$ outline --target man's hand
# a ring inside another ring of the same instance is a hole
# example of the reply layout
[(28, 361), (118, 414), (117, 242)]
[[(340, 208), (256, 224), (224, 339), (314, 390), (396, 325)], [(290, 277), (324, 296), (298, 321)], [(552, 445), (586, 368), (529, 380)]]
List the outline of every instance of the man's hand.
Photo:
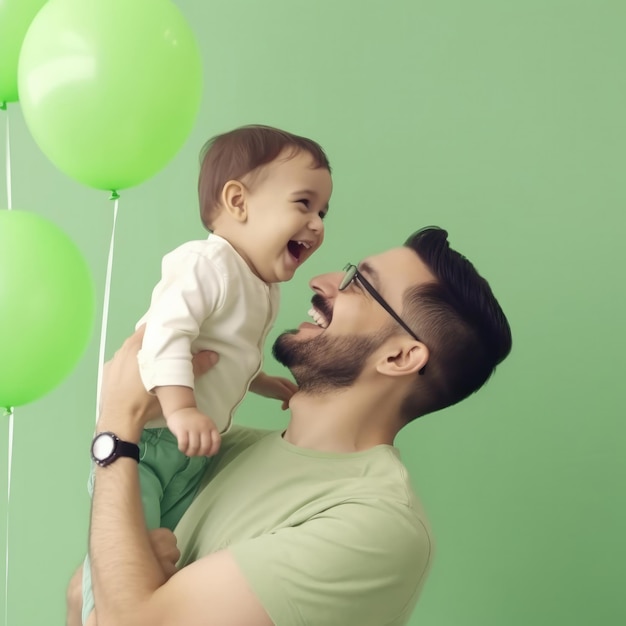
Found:
[[(146, 391), (140, 378), (137, 358), (142, 342), (145, 329), (143, 325), (129, 337), (104, 368), (101, 396), (101, 417), (98, 423), (105, 421), (107, 429), (115, 421), (119, 422), (120, 415), (124, 418), (128, 437), (135, 435), (137, 439), (143, 427), (148, 422), (162, 413), (157, 399)], [(194, 356), (192, 360), (195, 375), (200, 376), (210, 369), (218, 360), (218, 355), (213, 352), (201, 352)]]
[[(175, 535), (168, 528), (157, 528), (149, 532), (150, 544), (167, 580), (178, 571), (177, 564), (180, 556)], [(67, 617), (66, 626), (81, 626), (82, 596), (82, 566), (80, 566), (71, 578), (67, 591)], [(96, 624), (95, 617), (92, 613), (87, 626)]]
[(188, 456), (212, 456), (218, 452), (221, 442), (221, 437), (218, 429), (213, 420), (194, 407), (188, 407), (176, 410), (166, 418), (168, 428), (177, 438), (179, 451)]
[(282, 404), (281, 408), (285, 411), (288, 407), (290, 398), (298, 391), (297, 385), (286, 378), (270, 376), (261, 371), (250, 385), (250, 390), (265, 397), (281, 400)]
[(157, 528), (149, 532), (149, 538), (152, 549), (162, 568), (163, 572), (167, 579), (174, 575), (178, 571), (177, 564), (180, 557), (180, 552), (177, 547), (176, 538), (173, 532), (166, 528)]

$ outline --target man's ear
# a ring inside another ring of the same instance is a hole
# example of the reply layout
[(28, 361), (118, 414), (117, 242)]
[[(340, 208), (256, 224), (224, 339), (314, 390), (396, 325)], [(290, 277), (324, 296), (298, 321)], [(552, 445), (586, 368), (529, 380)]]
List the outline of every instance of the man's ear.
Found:
[(244, 184), (236, 180), (229, 180), (223, 187), (221, 195), (221, 203), (224, 211), (237, 221), (244, 223), (247, 219), (247, 205), (246, 200), (247, 190)]
[(390, 344), (389, 349), (382, 353), (383, 358), (377, 363), (376, 369), (381, 374), (389, 376), (401, 376), (417, 374), (420, 370), (426, 366), (429, 358), (429, 350), (422, 342), (402, 340), (404, 341)]

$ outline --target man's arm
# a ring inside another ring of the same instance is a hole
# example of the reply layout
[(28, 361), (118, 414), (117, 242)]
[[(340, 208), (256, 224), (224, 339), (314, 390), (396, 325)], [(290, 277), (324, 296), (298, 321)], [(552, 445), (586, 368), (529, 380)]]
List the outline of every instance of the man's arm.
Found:
[[(233, 557), (227, 550), (210, 555), (183, 569), (167, 579), (151, 547), (141, 505), (137, 463), (130, 458), (119, 458), (109, 466), (96, 468), (90, 532), (90, 551), (97, 622), (99, 626), (174, 626), (183, 623), (189, 626), (271, 626), (272, 622), (260, 602), (253, 593)], [(144, 423), (155, 415), (154, 399), (145, 392), (138, 373), (137, 354), (141, 344), (141, 331), (125, 342), (107, 368), (106, 382), (102, 395), (102, 410), (98, 424), (98, 431), (111, 431), (124, 440), (138, 443)]]
[[(165, 575), (168, 579), (178, 571), (177, 564), (180, 557), (180, 552), (177, 547), (176, 538), (168, 528), (158, 528), (150, 531), (149, 535), (151, 546), (158, 560)], [(66, 615), (66, 626), (83, 626), (81, 617), (83, 600), (82, 593), (83, 564), (74, 573), (68, 585), (66, 599), (67, 610)], [(95, 624), (95, 613), (87, 624)]]

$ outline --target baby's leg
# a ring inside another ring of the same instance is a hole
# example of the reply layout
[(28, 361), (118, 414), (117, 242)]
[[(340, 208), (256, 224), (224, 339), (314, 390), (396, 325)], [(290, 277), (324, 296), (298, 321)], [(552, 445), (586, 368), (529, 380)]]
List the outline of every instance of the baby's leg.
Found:
[[(89, 555), (86, 555), (82, 568), (82, 596), (81, 619), (81, 624), (86, 624), (88, 616), (94, 609), (94, 603)], [(69, 616), (68, 618), (68, 626), (69, 626)]]
[(161, 518), (161, 525), (174, 531), (181, 518), (194, 499), (208, 467), (215, 457), (208, 458), (201, 456), (183, 457), (178, 470), (172, 477), (170, 481), (165, 487), (162, 501)]
[(73, 575), (68, 585), (66, 597), (66, 626), (81, 626), (82, 592), (82, 566), (80, 566)]

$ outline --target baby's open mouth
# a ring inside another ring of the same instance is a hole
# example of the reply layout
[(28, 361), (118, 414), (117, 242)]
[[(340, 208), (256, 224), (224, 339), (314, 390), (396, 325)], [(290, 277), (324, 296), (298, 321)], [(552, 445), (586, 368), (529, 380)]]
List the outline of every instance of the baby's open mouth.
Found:
[(296, 260), (299, 260), (304, 250), (310, 249), (311, 244), (307, 242), (293, 240), (289, 240), (287, 247), (289, 252)]

